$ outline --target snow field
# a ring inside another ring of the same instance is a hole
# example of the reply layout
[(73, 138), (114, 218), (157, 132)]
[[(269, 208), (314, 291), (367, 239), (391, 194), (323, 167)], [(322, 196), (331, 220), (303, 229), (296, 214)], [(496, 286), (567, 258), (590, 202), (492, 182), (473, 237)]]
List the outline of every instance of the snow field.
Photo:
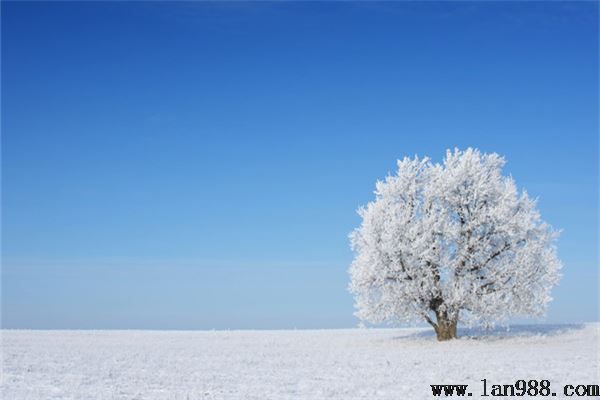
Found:
[(1, 393), (4, 400), (44, 399), (354, 399), (432, 399), (430, 384), (469, 384), (474, 399), (479, 398), (483, 377), (491, 384), (508, 384), (520, 379), (548, 379), (558, 398), (562, 398), (562, 386), (566, 384), (600, 384), (599, 345), (600, 323), (578, 326), (522, 328), (508, 332), (498, 331), (489, 336), (437, 343), (430, 329), (376, 329), (265, 331), (50, 331), (2, 330), (2, 368)]

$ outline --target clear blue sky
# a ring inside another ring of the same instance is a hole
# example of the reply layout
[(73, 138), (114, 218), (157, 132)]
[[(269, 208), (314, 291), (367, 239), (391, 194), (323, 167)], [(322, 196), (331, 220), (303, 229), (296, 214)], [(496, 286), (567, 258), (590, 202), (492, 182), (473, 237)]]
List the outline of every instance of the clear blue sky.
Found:
[(373, 198), (374, 182), (395, 169), (395, 159), (419, 153), (440, 160), (447, 148), (471, 146), (505, 155), (509, 173), (538, 200), (543, 219), (563, 230), (558, 252), (565, 265), (563, 282), (556, 289), (546, 322), (576, 322), (598, 320), (598, 2), (316, 3), (2, 3), (2, 326), (9, 328), (323, 328), (356, 326), (346, 272), (352, 256), (346, 235), (360, 222), (355, 209)]

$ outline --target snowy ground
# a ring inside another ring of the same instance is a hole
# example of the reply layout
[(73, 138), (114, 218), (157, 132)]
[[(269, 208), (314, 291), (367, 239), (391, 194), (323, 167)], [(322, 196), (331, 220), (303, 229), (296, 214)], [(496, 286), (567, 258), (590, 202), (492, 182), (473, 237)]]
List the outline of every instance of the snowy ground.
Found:
[(548, 379), (558, 398), (562, 398), (562, 387), (566, 384), (600, 384), (599, 357), (599, 323), (579, 326), (520, 327), (509, 332), (497, 331), (484, 338), (467, 338), (438, 344), (428, 330), (410, 329), (291, 331), (42, 331), (2, 330), (2, 366), (1, 397), (6, 400), (35, 399), (298, 399), (432, 399), (430, 384), (469, 384), (474, 398), (480, 397), (483, 377), (492, 383), (508, 384), (520, 379)]

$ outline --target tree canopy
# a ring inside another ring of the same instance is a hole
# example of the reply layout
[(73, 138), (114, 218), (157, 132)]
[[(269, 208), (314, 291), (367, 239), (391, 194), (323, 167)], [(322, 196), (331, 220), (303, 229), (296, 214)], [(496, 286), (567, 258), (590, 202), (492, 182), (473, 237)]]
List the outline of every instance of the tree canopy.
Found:
[(551, 299), (550, 291), (560, 278), (561, 263), (558, 259), (555, 244), (559, 233), (541, 220), (535, 201), (524, 191), (519, 192), (512, 177), (501, 174), (506, 160), (496, 154), (483, 154), (478, 149), (449, 151), (441, 164), (417, 157), (399, 160), (397, 173), (376, 183), (375, 200), (358, 210), (363, 222), (350, 236), (355, 256), (350, 268), (350, 290), (355, 296), (356, 315), (362, 320), (375, 323), (426, 321), (434, 327), (440, 340), (456, 337), (456, 325), (458, 321), (472, 325), (478, 323), (490, 325), (514, 315), (542, 315)]

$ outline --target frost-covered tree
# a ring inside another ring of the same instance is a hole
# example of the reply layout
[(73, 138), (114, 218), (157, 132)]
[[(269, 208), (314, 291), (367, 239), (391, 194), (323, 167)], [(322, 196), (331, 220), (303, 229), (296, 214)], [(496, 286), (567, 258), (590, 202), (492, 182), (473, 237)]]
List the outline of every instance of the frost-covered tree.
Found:
[(534, 201), (525, 192), (519, 193), (513, 178), (501, 175), (505, 160), (497, 154), (483, 154), (478, 150), (469, 148), (465, 151), (448, 151), (442, 164), (433, 163), (427, 158), (405, 158), (397, 163), (398, 173), (376, 183), (376, 199), (358, 210), (363, 223), (349, 235), (355, 256), (350, 268), (351, 281), (349, 289), (355, 296), (356, 315), (362, 320), (374, 323), (427, 321), (436, 330), (438, 340), (455, 339), (457, 322), (490, 325), (514, 315), (542, 315), (549, 301), (551, 288), (559, 281), (561, 264), (556, 254), (555, 243), (558, 233), (541, 220)]

